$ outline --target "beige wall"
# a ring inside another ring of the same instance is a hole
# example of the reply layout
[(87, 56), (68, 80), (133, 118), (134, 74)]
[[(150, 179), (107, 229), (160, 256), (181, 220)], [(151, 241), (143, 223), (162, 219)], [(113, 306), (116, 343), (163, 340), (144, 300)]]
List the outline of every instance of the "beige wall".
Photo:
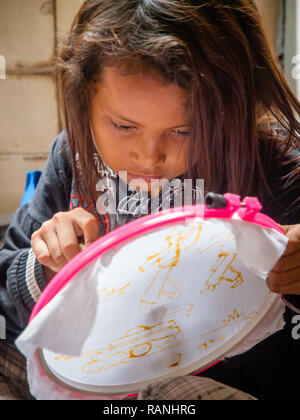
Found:
[(270, 41), (275, 51), (276, 50), (277, 36), (278, 26), (280, 14), (280, 0), (256, 0), (258, 6), (261, 12), (265, 26), (266, 31)]
[(58, 109), (56, 79), (51, 66), (55, 51), (57, 40), (70, 26), (74, 15), (84, 0), (0, 0), (0, 55), (5, 57), (6, 65), (6, 79), (0, 79), (0, 215), (14, 212), (18, 207), (24, 190), (27, 171), (43, 169), (51, 145), (61, 128)]
[[(55, 47), (60, 38), (69, 28), (75, 13), (84, 0), (0, 0), (0, 55), (6, 58), (6, 80), (0, 78), (0, 200), (0, 214), (12, 213), (18, 208), (23, 192), (25, 184), (26, 172), (30, 170), (42, 170), (52, 142), (62, 127), (59, 116), (56, 81), (51, 65), (55, 52)], [(276, 37), (279, 0), (257, 0), (263, 13), (267, 30), (274, 45)]]

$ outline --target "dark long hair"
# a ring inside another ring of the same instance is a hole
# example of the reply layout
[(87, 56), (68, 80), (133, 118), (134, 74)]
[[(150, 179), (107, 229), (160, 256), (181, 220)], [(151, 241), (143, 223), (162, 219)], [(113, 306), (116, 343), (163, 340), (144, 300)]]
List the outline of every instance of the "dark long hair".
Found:
[[(83, 181), (95, 204), (97, 198), (96, 185), (99, 176), (95, 168), (93, 156), (96, 152), (90, 131), (89, 114), (92, 91), (92, 81), (98, 78), (103, 67), (112, 63), (127, 65), (129, 69), (138, 63), (154, 68), (168, 80), (176, 83), (188, 91), (188, 106), (193, 126), (187, 162), (189, 178), (204, 179), (206, 190), (237, 193), (243, 196), (253, 193), (262, 197), (270, 192), (259, 144), (263, 141), (273, 144), (280, 141), (282, 153), (286, 152), (299, 141), (300, 127), (298, 120), (300, 113), (300, 104), (287, 83), (269, 46), (255, 2), (251, 0), (212, 0), (208, 1), (190, 0), (91, 0), (85, 2), (76, 16), (70, 32), (62, 45), (58, 61), (58, 68), (66, 127), (72, 158), (76, 184), (79, 194)], [(285, 131), (284, 138), (278, 136), (271, 126), (271, 118)], [(193, 165), (193, 155), (198, 154), (197, 164)], [(75, 163), (77, 153), (79, 166)], [(78, 167), (85, 168), (81, 174)]]

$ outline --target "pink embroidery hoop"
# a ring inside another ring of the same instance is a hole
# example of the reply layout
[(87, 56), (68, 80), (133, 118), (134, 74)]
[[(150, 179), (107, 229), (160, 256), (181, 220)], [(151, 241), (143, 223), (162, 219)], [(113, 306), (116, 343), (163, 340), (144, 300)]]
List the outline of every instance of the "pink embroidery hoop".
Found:
[[(30, 319), (30, 323), (37, 315), (56, 295), (69, 282), (87, 265), (106, 252), (132, 239), (162, 227), (185, 221), (199, 216), (204, 219), (217, 218), (226, 220), (231, 219), (234, 214), (238, 215), (241, 220), (259, 225), (266, 228), (271, 228), (283, 234), (281, 227), (269, 217), (259, 212), (261, 208), (259, 201), (255, 198), (247, 197), (242, 204), (239, 196), (231, 194), (224, 194), (227, 201), (227, 206), (222, 209), (217, 209), (209, 208), (205, 205), (191, 206), (172, 209), (144, 217), (119, 228), (100, 238), (93, 244), (78, 255), (61, 270), (48, 285), (38, 300), (33, 310)], [(45, 369), (52, 380), (56, 380), (49, 370)], [(219, 362), (217, 361), (200, 370), (202, 371)], [(44, 363), (43, 368), (47, 368)]]

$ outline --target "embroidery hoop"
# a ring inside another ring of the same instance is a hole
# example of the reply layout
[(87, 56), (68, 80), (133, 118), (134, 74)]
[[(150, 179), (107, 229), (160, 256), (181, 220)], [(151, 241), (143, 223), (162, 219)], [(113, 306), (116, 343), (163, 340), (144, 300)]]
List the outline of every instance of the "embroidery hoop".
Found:
[[(241, 220), (259, 225), (265, 228), (270, 228), (284, 234), (281, 228), (271, 219), (260, 212), (261, 206), (256, 198), (246, 198), (243, 203), (244, 207), (241, 206), (240, 196), (225, 193), (227, 203), (226, 207), (217, 209), (205, 206), (190, 206), (183, 208), (177, 208), (144, 217), (119, 228), (101, 238), (77, 256), (60, 271), (48, 285), (35, 306), (30, 318), (30, 322), (34, 319), (43, 307), (47, 305), (54, 296), (86, 266), (98, 257), (113, 248), (123, 244), (132, 239), (160, 228), (170, 226), (180, 222), (191, 220), (201, 213), (204, 220), (215, 218), (229, 220), (236, 214)], [(280, 296), (274, 295), (267, 306), (260, 308), (256, 316), (229, 341), (205, 357), (201, 359), (201, 366), (198, 361), (177, 369), (169, 376), (190, 374), (194, 372), (202, 371), (216, 363), (225, 355), (240, 345), (265, 318), (280, 300)], [(66, 379), (48, 366), (44, 356), (43, 350), (39, 349), (38, 356), (42, 367), (50, 379), (67, 389), (81, 394), (96, 395), (114, 395), (135, 392), (153, 381), (165, 378), (160, 376), (144, 381), (131, 384), (111, 386), (98, 386), (83, 384)]]

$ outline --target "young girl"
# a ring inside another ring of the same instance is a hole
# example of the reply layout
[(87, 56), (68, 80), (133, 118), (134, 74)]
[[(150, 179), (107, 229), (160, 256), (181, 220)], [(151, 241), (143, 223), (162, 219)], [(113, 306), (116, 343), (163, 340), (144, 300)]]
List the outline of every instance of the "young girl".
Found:
[[(7, 233), (0, 254), (1, 283), (0, 310), (6, 321), (7, 343), (1, 343), (2, 374), (14, 378), (11, 343), (26, 326), (31, 310), (45, 286), (64, 265), (80, 251), (80, 241), (87, 246), (104, 234), (144, 213), (125, 211), (118, 201), (115, 212), (100, 199), (107, 190), (110, 198), (119, 199), (121, 188), (127, 189), (124, 199), (130, 201), (135, 191), (132, 185), (139, 183), (138, 193), (148, 192), (152, 180), (204, 179), (205, 191), (257, 196), (263, 205), (263, 211), (283, 226), (290, 240), (285, 254), (271, 272), (267, 281), (270, 289), (275, 293), (284, 294), (287, 307), (285, 328), (242, 355), (227, 360), (206, 371), (205, 375), (263, 399), (291, 399), (299, 397), (298, 387), (292, 385), (298, 378), (297, 366), (300, 344), (292, 334), (296, 314), (300, 312), (300, 210), (299, 117), (300, 105), (281, 73), (268, 45), (254, 0), (215, 1), (175, 0), (89, 0), (84, 3), (76, 17), (69, 35), (62, 47), (58, 63), (66, 128), (55, 141), (33, 200), (17, 211)], [(12, 366), (9, 374), (4, 366)], [(114, 180), (120, 181), (116, 190)]]

